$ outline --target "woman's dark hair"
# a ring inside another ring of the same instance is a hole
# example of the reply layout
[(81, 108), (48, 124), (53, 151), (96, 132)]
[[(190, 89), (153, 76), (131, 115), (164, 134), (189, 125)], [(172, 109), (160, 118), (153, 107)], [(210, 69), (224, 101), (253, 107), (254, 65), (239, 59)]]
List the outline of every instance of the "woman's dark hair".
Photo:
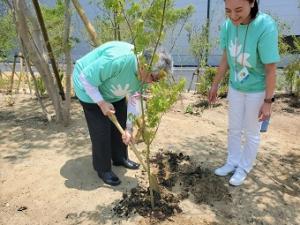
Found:
[(259, 10), (258, 8), (258, 4), (257, 0), (247, 0), (251, 3), (255, 2), (254, 3), (254, 6), (252, 7), (250, 12), (251, 16), (251, 19), (254, 19), (256, 16)]
[(248, 0), (249, 3), (253, 3), (254, 1), (254, 6), (252, 7), (250, 12), (251, 16), (251, 19), (254, 19), (256, 16), (259, 10), (258, 8), (258, 4), (257, 0)]

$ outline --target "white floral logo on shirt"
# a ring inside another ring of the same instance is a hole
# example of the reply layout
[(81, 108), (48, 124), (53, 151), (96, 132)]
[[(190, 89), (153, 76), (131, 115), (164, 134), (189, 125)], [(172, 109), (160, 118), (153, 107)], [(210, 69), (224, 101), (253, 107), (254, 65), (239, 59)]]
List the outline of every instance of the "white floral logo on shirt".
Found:
[(250, 54), (248, 53), (242, 53), (238, 56), (237, 61), (238, 63), (244, 66), (252, 68), (250, 67), (252, 67), (250, 63), (248, 61), (249, 56), (250, 58)]
[(117, 87), (113, 85), (110, 86), (112, 87), (111, 91), (115, 96), (124, 97), (130, 95), (131, 91), (129, 88), (129, 84), (127, 83), (124, 87), (124, 88), (119, 84), (118, 83)]
[(240, 53), (242, 46), (238, 44), (238, 42), (237, 37), (234, 42), (231, 40), (229, 48), (230, 56), (234, 58), (238, 56)]
[(236, 58), (237, 58), (237, 62), (243, 66), (249, 67), (250, 68), (252, 67), (248, 60), (250, 56), (250, 54), (248, 53), (243, 53), (241, 52), (242, 48), (242, 45), (239, 44), (237, 38), (234, 39), (236, 40), (230, 42), (229, 51), (231, 57)]

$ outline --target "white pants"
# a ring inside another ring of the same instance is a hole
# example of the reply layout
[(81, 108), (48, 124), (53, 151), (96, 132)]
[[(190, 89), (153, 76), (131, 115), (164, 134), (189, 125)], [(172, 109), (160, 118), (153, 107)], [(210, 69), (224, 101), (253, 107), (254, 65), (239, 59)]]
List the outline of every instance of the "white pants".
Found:
[(261, 122), (258, 121), (258, 116), (261, 105), (262, 106), (265, 95), (265, 92), (249, 93), (244, 93), (236, 90), (230, 87), (228, 92), (229, 110), (228, 150), (228, 154), (227, 163), (242, 168), (248, 172), (252, 169), (257, 153), (259, 147), (260, 139), (260, 128)]

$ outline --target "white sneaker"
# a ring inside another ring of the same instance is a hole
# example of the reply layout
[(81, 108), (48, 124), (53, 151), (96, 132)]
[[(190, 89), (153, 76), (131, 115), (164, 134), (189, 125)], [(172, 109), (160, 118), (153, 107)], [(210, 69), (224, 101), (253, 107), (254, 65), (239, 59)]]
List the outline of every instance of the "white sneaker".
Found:
[(234, 186), (238, 186), (242, 184), (246, 178), (247, 177), (247, 173), (244, 169), (240, 168), (237, 168), (233, 176), (230, 178), (229, 183)]
[(236, 167), (232, 165), (226, 163), (225, 165), (221, 167), (216, 169), (214, 172), (216, 175), (221, 176), (225, 176), (229, 174), (230, 173), (235, 171)]

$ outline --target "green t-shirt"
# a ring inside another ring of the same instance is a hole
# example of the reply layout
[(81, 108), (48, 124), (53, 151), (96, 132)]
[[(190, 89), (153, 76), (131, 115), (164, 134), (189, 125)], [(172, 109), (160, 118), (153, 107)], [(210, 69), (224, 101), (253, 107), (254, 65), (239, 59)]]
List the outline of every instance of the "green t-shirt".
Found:
[(255, 19), (247, 25), (243, 25), (235, 26), (230, 19), (227, 19), (221, 28), (220, 42), (222, 50), (226, 50), (227, 60), (230, 70), (230, 74), (229, 85), (235, 89), (244, 92), (259, 92), (265, 90), (265, 64), (275, 63), (279, 61), (280, 59), (278, 48), (278, 33), (277, 26), (273, 19), (269, 15), (259, 12)]
[(81, 73), (91, 85), (98, 87), (99, 90), (104, 100), (110, 102), (115, 102), (121, 100), (126, 96), (130, 96), (141, 89), (141, 83), (138, 79), (137, 74), (137, 59), (134, 53), (134, 46), (126, 42), (112, 41), (113, 42), (108, 42), (98, 47), (78, 60), (76, 62), (73, 73), (73, 84), (76, 95), (82, 102), (93, 103), (93, 101), (86, 93), (79, 79)]

